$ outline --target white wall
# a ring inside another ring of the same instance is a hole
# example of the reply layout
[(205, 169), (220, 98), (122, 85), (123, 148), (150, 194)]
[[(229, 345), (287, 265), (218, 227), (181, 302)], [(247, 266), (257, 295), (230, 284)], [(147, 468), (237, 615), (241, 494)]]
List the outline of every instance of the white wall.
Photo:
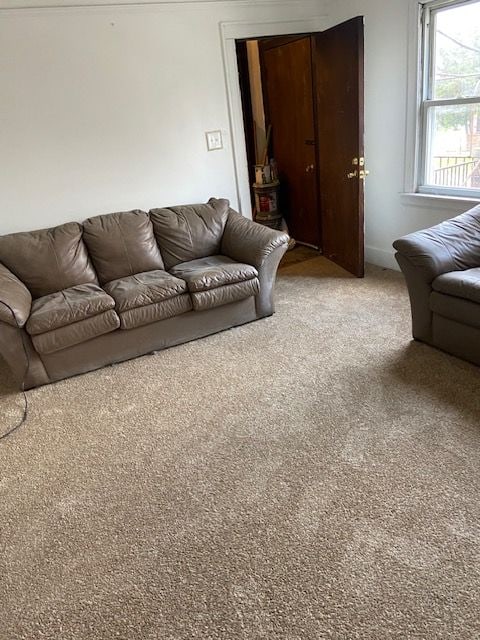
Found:
[[(408, 0), (341, 0), (243, 1), (168, 3), (146, 6), (115, 6), (49, 9), (1, 10), (9, 4), (19, 7), (19, 0), (0, 0), (0, 233), (42, 227), (116, 210), (203, 201), (212, 195), (228, 197), (237, 206), (234, 164), (219, 23), (223, 21), (247, 22), (298, 19), (329, 13), (338, 21), (365, 14), (366, 22), (366, 155), (371, 175), (367, 181), (366, 231), (367, 259), (378, 264), (394, 266), (391, 242), (400, 235), (441, 221), (468, 208), (467, 204), (416, 202), (400, 195), (404, 188), (408, 21)], [(225, 149), (207, 153), (204, 132), (213, 129), (223, 130)]]
[[(111, 211), (204, 201), (211, 196), (226, 197), (237, 207), (225, 79), (219, 23), (223, 21), (259, 21), (301, 19), (317, 14), (318, 4), (315, 0), (286, 2), (246, 1), (163, 3), (147, 6), (132, 6), (5, 10), (6, 2), (0, 4), (0, 233), (43, 227)], [(206, 152), (205, 131), (217, 129), (223, 132), (224, 150)]]
[(405, 190), (404, 170), (406, 161), (407, 79), (407, 59), (409, 38), (414, 37), (409, 20), (409, 8), (412, 0), (337, 0), (332, 6), (333, 15), (338, 22), (357, 15), (365, 15), (365, 127), (366, 163), (371, 173), (366, 182), (366, 260), (380, 265), (397, 268), (391, 245), (394, 239), (409, 232), (430, 226), (470, 208), (473, 204), (401, 195)]

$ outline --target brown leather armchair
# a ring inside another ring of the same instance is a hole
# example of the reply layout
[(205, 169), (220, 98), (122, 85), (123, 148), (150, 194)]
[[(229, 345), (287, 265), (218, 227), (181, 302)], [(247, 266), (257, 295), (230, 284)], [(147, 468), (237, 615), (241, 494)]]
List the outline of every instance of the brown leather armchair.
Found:
[(213, 198), (206, 204), (156, 209), (147, 213), (139, 210), (96, 216), (82, 223), (69, 223), (52, 228), (0, 237), (0, 352), (17, 378), (27, 389), (184, 342), (270, 315), (274, 312), (273, 289), (277, 267), (288, 245), (288, 236), (252, 222), (230, 209), (228, 201)]
[(396, 257), (407, 283), (411, 305), (413, 337), (476, 364), (480, 364), (480, 205), (463, 214), (427, 229), (413, 233), (397, 240), (392, 244), (397, 251)]

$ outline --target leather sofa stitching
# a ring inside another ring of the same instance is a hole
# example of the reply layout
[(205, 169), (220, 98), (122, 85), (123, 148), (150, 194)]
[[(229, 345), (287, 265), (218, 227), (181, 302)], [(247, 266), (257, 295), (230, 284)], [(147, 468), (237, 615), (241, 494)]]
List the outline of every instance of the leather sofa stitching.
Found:
[(116, 215), (113, 219), (118, 227), (125, 253), (130, 269), (130, 274), (133, 275), (134, 271), (130, 258), (127, 246), (123, 232), (119, 221)]
[(60, 276), (60, 280), (63, 280), (64, 284), (68, 286), (68, 284), (65, 280), (64, 278), (64, 274), (61, 269), (60, 267), (60, 263), (58, 255), (55, 246), (52, 235), (52, 231), (51, 230), (48, 234), (49, 241), (51, 246), (54, 257), (57, 265), (57, 269)]
[(193, 247), (192, 231), (188, 220), (186, 216), (182, 213), (181, 215), (184, 220), (185, 221), (189, 236), (190, 246), (191, 247)]

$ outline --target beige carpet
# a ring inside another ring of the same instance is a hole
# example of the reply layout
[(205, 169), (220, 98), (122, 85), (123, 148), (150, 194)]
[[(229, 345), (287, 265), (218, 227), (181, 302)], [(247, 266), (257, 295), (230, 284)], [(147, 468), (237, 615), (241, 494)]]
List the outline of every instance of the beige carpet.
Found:
[[(30, 417), (21, 430), (0, 445), (0, 639), (102, 640), (271, 639), (294, 640), (479, 639), (480, 626), (480, 369), (410, 340), (409, 308), (401, 275), (372, 268), (363, 282), (349, 277), (319, 257), (281, 270), (277, 290), (277, 313), (274, 317), (196, 342), (30, 392)], [(10, 391), (7, 376), (2, 374), (1, 421), (9, 423), (20, 414), (21, 399)]]

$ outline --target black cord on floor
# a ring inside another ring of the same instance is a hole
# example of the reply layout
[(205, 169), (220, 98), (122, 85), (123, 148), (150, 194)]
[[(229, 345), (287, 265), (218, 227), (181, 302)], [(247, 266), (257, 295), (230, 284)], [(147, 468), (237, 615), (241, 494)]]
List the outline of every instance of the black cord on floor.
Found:
[(0, 441), (8, 437), (18, 429), (26, 422), (28, 415), (28, 398), (26, 393), (23, 387), (21, 391), (24, 399), (24, 404), (23, 415), (19, 422), (13, 426), (8, 430), (0, 435)]
[(13, 309), (6, 303), (0, 300), (0, 303), (9, 309), (20, 332), (21, 339), (26, 361), (26, 366), (21, 386), (21, 393), (23, 394), (24, 404), (23, 414), (19, 422), (12, 426), (5, 432), (0, 435), (0, 441), (6, 438), (12, 434), (26, 422), (28, 415), (28, 398), (24, 387), (26, 374), (29, 368), (29, 358), (27, 349), (25, 345), (24, 338), (21, 327), (19, 325)]

